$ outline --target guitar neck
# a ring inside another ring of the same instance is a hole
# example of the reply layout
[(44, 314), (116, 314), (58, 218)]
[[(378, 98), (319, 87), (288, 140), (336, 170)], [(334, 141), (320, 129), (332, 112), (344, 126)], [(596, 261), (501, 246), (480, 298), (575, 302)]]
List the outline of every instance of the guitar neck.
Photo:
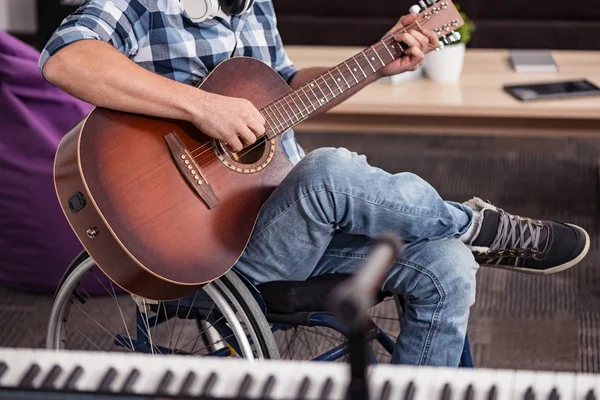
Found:
[[(396, 59), (404, 55), (404, 44), (397, 42), (392, 35), (388, 34), (383, 39), (352, 57), (329, 70), (295, 90), (261, 109), (267, 123), (266, 137), (272, 138), (288, 130), (321, 109), (338, 104), (354, 93), (360, 85), (373, 80), (378, 74), (381, 69)], [(413, 29), (422, 30), (426, 26), (434, 32), (440, 40), (440, 46), (447, 45), (460, 40), (460, 35), (454, 31), (464, 25), (464, 20), (451, 0), (424, 0), (419, 2), (419, 6), (413, 6), (411, 12), (417, 12), (417, 18), (414, 24), (400, 29), (406, 31)]]
[(404, 54), (403, 45), (395, 41), (392, 36), (388, 35), (378, 42), (325, 72), (302, 86), (261, 109), (261, 111), (267, 122), (267, 136), (271, 138), (285, 132), (294, 126), (308, 118), (316, 112), (329, 105), (336, 104), (346, 99), (356, 91), (351, 90), (375, 75), (385, 66)]

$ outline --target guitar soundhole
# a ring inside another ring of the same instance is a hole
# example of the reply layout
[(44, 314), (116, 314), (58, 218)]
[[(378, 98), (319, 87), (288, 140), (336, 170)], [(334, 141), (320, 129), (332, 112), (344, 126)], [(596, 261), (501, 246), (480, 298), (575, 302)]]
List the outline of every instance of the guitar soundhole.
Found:
[(241, 151), (236, 153), (228, 152), (231, 158), (240, 164), (248, 165), (252, 165), (260, 161), (264, 155), (265, 149), (265, 138), (261, 136), (254, 144), (249, 146), (245, 148)]

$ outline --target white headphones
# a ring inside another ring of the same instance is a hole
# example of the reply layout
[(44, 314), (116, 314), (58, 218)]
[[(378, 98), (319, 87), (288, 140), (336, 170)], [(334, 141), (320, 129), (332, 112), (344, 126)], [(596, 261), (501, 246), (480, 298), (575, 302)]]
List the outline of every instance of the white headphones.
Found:
[(238, 15), (250, 11), (255, 1), (256, 0), (179, 0), (181, 5), (191, 20), (198, 23), (215, 17), (221, 8), (227, 15)]

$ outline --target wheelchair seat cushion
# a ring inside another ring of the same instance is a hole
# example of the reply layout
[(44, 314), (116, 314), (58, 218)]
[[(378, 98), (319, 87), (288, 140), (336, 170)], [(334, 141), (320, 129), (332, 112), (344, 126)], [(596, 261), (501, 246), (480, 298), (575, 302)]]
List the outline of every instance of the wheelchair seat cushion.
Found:
[[(286, 314), (320, 312), (327, 313), (331, 312), (328, 302), (328, 297), (334, 288), (352, 276), (351, 274), (326, 274), (307, 279), (306, 281), (279, 281), (267, 282), (256, 286), (265, 302), (268, 314)], [(381, 292), (377, 298), (376, 303), (380, 302), (391, 294)]]

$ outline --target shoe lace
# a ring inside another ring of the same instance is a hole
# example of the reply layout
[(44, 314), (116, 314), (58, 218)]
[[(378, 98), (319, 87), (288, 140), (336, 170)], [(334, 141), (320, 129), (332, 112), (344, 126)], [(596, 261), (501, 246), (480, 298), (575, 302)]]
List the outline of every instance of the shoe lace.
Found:
[(519, 216), (511, 215), (499, 209), (500, 215), (500, 220), (496, 236), (490, 247), (490, 251), (515, 250), (522, 250), (530, 247), (537, 251), (541, 234), (542, 225), (533, 223), (531, 219), (525, 219)]

